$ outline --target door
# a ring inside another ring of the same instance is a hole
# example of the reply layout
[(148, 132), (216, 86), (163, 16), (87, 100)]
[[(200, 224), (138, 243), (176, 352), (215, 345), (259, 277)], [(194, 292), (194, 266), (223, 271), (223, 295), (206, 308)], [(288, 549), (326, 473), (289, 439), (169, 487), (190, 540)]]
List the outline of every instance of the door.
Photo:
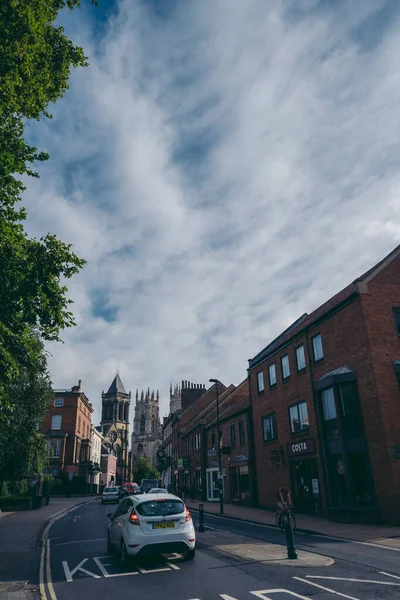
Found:
[[(319, 493), (319, 482), (317, 462), (316, 459), (307, 459), (303, 460), (293, 461), (290, 464), (292, 487), (292, 497), (295, 509), (298, 513), (314, 513), (319, 511), (319, 494), (315, 495), (316, 489)], [(315, 484), (317, 480), (318, 485)]]
[(120, 540), (123, 535), (123, 531), (124, 521), (126, 516), (130, 511), (130, 510), (133, 505), (132, 501), (129, 499), (125, 499), (119, 506), (113, 517), (111, 525), (110, 534), (111, 543), (116, 546), (119, 546)]
[(217, 501), (219, 498), (219, 485), (218, 472), (218, 468), (213, 468), (211, 469), (207, 469), (206, 473), (207, 495), (207, 501)]

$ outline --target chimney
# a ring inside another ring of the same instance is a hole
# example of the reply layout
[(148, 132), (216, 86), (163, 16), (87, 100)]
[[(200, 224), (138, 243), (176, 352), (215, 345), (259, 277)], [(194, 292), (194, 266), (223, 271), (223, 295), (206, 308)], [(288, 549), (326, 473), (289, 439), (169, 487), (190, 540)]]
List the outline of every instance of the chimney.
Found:
[(82, 387), (82, 380), (78, 380), (78, 390), (81, 391)]
[(185, 383), (183, 379), (182, 382), (182, 388), (183, 390), (185, 386), (184, 383)]

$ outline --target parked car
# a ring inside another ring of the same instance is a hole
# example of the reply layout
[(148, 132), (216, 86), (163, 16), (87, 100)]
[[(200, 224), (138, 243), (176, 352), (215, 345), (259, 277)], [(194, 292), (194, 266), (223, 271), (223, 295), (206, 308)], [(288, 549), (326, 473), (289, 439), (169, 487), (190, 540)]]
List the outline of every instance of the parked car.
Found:
[(153, 488), (147, 493), (152, 494), (167, 494), (169, 493), (167, 489), (163, 488)]
[(111, 502), (118, 503), (120, 498), (119, 492), (119, 488), (115, 486), (116, 487), (106, 487), (103, 492), (101, 502), (101, 504), (109, 503)]
[(136, 493), (140, 493), (140, 487), (137, 483), (133, 482), (128, 482), (123, 485), (124, 493), (127, 495), (131, 495)]
[(165, 553), (181, 553), (186, 561), (194, 560), (196, 537), (191, 514), (182, 501), (174, 495), (163, 493), (131, 496), (123, 500), (115, 513), (108, 514), (108, 553), (119, 551), (121, 562), (125, 567), (133, 558)]

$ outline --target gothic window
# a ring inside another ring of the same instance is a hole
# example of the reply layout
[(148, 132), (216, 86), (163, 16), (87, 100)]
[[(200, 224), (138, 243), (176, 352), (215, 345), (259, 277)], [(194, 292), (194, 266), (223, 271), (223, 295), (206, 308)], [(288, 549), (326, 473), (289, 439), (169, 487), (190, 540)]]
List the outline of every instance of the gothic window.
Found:
[(152, 417), (152, 430), (153, 432), (156, 428), (156, 418), (154, 414)]
[(137, 456), (138, 458), (143, 457), (144, 453), (143, 445), (139, 443), (137, 447)]
[(145, 433), (145, 418), (143, 414), (140, 418), (140, 433)]

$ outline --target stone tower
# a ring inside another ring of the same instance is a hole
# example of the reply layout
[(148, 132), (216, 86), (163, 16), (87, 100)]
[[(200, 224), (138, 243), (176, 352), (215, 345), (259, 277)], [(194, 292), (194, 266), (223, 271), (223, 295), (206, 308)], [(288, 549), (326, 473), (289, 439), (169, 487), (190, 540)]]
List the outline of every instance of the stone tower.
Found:
[(146, 457), (153, 466), (156, 466), (156, 453), (162, 442), (162, 433), (159, 412), (159, 392), (150, 391), (150, 387), (146, 392), (142, 391), (140, 395), (137, 389), (136, 393), (135, 414), (134, 418), (131, 447), (132, 461), (132, 466), (136, 458)]
[(131, 397), (131, 392), (127, 393), (118, 372), (117, 373), (107, 392), (102, 391), (102, 407), (101, 430), (104, 437), (104, 445), (117, 456), (117, 479), (115, 483), (118, 485), (130, 480), (128, 455), (129, 449), (129, 412)]
[(170, 388), (170, 401), (169, 414), (173, 414), (180, 410), (182, 406), (181, 399), (181, 387), (177, 384), (173, 387), (171, 383)]

